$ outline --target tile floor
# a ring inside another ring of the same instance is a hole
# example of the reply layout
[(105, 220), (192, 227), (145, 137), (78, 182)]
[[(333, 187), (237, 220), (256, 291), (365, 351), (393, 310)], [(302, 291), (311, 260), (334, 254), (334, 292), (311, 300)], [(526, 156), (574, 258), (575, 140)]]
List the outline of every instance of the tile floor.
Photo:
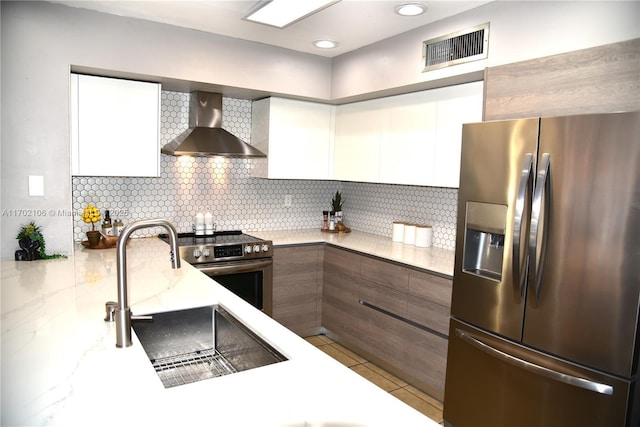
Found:
[(391, 374), (337, 343), (324, 335), (315, 335), (317, 336), (307, 337), (306, 340), (343, 364), (383, 389), (414, 408), (438, 423), (443, 424), (443, 403), (424, 393)]

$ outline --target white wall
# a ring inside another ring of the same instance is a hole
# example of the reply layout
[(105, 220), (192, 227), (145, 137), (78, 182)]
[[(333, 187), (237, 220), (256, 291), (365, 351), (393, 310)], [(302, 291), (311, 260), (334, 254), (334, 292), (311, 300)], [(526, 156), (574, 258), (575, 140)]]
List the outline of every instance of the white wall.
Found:
[[(333, 59), (331, 96), (333, 100), (348, 101), (362, 98), (363, 94), (377, 93), (390, 94), (402, 87), (427, 88), (431, 85), (438, 85), (440, 80), (456, 76), (481, 72), (486, 67), (494, 66), (628, 40), (640, 37), (640, 1), (496, 1), (457, 15), (342, 55)], [(422, 41), (438, 37), (490, 22), (489, 59), (422, 73)]]
[[(330, 59), (268, 46), (145, 21), (129, 19), (41, 2), (13, 2), (1, 1), (2, 85), (1, 175), (2, 207), (1, 235), (2, 257), (12, 257), (17, 247), (15, 236), (20, 226), (34, 218), (44, 228), (48, 252), (72, 252), (72, 218), (58, 214), (72, 209), (69, 149), (69, 72), (72, 65), (206, 83), (324, 99), (329, 99), (330, 81)], [(28, 175), (44, 175), (45, 197), (28, 197)]]

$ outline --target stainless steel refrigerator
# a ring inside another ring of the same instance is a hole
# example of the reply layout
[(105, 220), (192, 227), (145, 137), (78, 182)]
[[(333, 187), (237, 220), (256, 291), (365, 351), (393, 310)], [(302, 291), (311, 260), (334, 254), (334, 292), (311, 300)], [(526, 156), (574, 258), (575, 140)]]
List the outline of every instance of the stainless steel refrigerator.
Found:
[(640, 112), (473, 123), (464, 125), (454, 277), (444, 405), (445, 426), (462, 427), (640, 426), (640, 390), (637, 386), (640, 285)]

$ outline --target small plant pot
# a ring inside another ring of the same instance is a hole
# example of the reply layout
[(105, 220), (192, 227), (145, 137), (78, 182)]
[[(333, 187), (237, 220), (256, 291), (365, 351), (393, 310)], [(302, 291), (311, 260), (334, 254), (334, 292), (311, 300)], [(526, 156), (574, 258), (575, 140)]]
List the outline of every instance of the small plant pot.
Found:
[(99, 245), (101, 238), (102, 237), (100, 232), (98, 231), (88, 231), (86, 233), (90, 248), (91, 247), (96, 247)]

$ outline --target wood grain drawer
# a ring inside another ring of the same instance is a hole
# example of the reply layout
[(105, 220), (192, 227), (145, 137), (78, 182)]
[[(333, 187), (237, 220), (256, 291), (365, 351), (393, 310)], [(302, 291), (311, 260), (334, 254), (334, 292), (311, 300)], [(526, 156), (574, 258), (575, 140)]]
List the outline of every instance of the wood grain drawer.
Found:
[(401, 292), (407, 292), (409, 280), (409, 269), (392, 263), (378, 260), (363, 256), (360, 265), (361, 272), (361, 277), (374, 283), (386, 286), (390, 288), (395, 289)]
[(409, 277), (408, 291), (409, 295), (421, 298), (446, 307), (450, 307), (451, 303), (452, 289), (452, 279), (443, 278), (432, 274), (411, 270)]

